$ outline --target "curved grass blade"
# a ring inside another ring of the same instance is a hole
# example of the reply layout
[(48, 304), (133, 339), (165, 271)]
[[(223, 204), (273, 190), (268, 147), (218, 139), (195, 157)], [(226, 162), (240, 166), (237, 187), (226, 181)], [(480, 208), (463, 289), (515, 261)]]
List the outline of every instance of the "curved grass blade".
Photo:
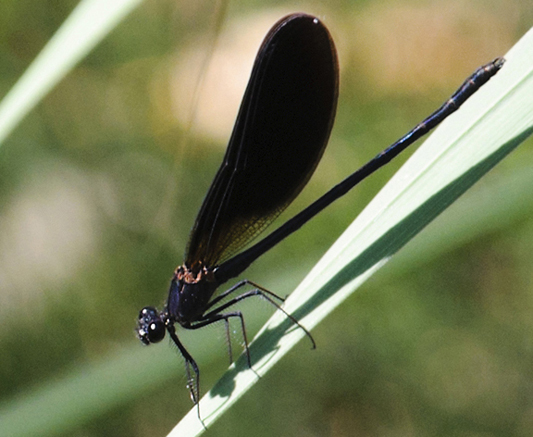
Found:
[(110, 32), (121, 20), (143, 0), (115, 0), (110, 2), (105, 0), (82, 0), (17, 82), (0, 103), (0, 145), (5, 140), (17, 125), (58, 82)]

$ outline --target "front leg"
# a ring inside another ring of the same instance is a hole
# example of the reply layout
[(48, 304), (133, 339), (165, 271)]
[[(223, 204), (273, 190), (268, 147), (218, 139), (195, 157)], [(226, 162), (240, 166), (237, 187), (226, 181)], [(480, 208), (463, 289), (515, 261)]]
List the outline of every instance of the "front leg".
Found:
[[(185, 365), (187, 378), (187, 387), (189, 390), (191, 399), (198, 409), (198, 417), (203, 424), (200, 415), (199, 403), (200, 395), (199, 383), (200, 375), (199, 369), (195, 361), (179, 340), (176, 334), (174, 325), (167, 325), (167, 329), (174, 343), (178, 348), (185, 361)], [(194, 373), (194, 377), (191, 373), (190, 368), (192, 367)]]

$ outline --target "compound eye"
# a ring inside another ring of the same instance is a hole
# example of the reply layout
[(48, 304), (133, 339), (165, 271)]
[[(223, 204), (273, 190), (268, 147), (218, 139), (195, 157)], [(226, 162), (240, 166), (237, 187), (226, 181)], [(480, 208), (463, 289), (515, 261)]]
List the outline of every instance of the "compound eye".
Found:
[(165, 325), (156, 309), (152, 307), (145, 307), (140, 311), (137, 328), (137, 333), (138, 337), (143, 343), (147, 345), (160, 342), (165, 336), (166, 330)]
[(160, 319), (149, 324), (147, 332), (148, 339), (150, 343), (157, 343), (161, 341), (165, 337), (166, 329), (164, 324)]

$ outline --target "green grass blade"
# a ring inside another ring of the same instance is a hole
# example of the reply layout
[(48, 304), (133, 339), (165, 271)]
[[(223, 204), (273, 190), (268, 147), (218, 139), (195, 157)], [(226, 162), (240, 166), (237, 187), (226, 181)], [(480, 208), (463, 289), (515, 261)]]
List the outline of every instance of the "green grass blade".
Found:
[(17, 125), (58, 82), (110, 32), (142, 0), (82, 0), (47, 44), (22, 76), (5, 97), (0, 104), (0, 145), (5, 140)]
[[(533, 31), (531, 31), (505, 56), (507, 61), (503, 69), (456, 113), (443, 123), (382, 190), (339, 239), (286, 301), (284, 308), (310, 330), (338, 306), (373, 273), (438, 215), (533, 132)], [(296, 328), (278, 311), (259, 332), (250, 347), (254, 369), (248, 369), (242, 357), (201, 400), (200, 409), (205, 426), (209, 426), (219, 417), (304, 336), (301, 330)], [(205, 429), (198, 419), (194, 407), (169, 435), (200, 435)]]

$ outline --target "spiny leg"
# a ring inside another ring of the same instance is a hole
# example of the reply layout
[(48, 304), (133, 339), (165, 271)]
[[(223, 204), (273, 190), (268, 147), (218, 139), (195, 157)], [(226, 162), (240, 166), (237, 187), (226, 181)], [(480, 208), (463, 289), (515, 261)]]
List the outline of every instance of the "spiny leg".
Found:
[(248, 297), (256, 296), (260, 296), (266, 300), (271, 304), (284, 313), (286, 317), (290, 319), (294, 324), (304, 331), (304, 332), (310, 340), (312, 344), (312, 349), (316, 349), (316, 344), (310, 332), (302, 325), (301, 325), (297, 319), (282, 308), (273, 298), (278, 299), (283, 302), (285, 300), (272, 292), (249, 280), (243, 280), (216, 298), (209, 304), (207, 308), (211, 308), (215, 304), (223, 298), (228, 296), (231, 293), (245, 285), (250, 285), (256, 288), (255, 289), (237, 296), (213, 310), (204, 315), (203, 319), (207, 320), (214, 315), (218, 314), (225, 309)]
[(226, 341), (228, 349), (228, 353), (230, 360), (229, 364), (231, 365), (233, 362), (233, 357), (231, 339), (230, 326), (228, 318), (224, 319), (225, 324), (226, 336)]
[(246, 279), (240, 281), (236, 284), (216, 297), (208, 304), (206, 310), (216, 305), (225, 298), (232, 293), (246, 285), (250, 285), (255, 288), (259, 289), (268, 294), (274, 298), (284, 302), (285, 299), (253, 282)]
[[(205, 429), (205, 426), (200, 415), (200, 405), (199, 407), (200, 390), (199, 386), (200, 374), (199, 369), (195, 361), (179, 340), (175, 332), (175, 327), (172, 325), (167, 325), (167, 329), (174, 343), (178, 348), (185, 361), (185, 365), (187, 380), (187, 387), (189, 391), (191, 399), (197, 407), (197, 411), (198, 417)], [(196, 376), (193, 377), (190, 370), (191, 366)]]
[[(238, 317), (241, 322), (241, 329), (243, 334), (244, 346), (248, 364), (251, 369), (251, 360), (249, 351), (244, 319), (242, 312), (236, 311), (229, 313), (221, 314), (218, 312), (224, 309), (224, 307), (220, 307), (217, 311), (213, 311), (202, 317), (202, 321), (186, 327), (188, 329), (198, 329), (206, 326), (221, 320), (225, 320), (227, 334), (229, 337), (229, 329), (228, 329), (230, 317)], [(233, 362), (230, 347), (230, 364)], [(227, 341), (231, 342), (230, 337)]]

